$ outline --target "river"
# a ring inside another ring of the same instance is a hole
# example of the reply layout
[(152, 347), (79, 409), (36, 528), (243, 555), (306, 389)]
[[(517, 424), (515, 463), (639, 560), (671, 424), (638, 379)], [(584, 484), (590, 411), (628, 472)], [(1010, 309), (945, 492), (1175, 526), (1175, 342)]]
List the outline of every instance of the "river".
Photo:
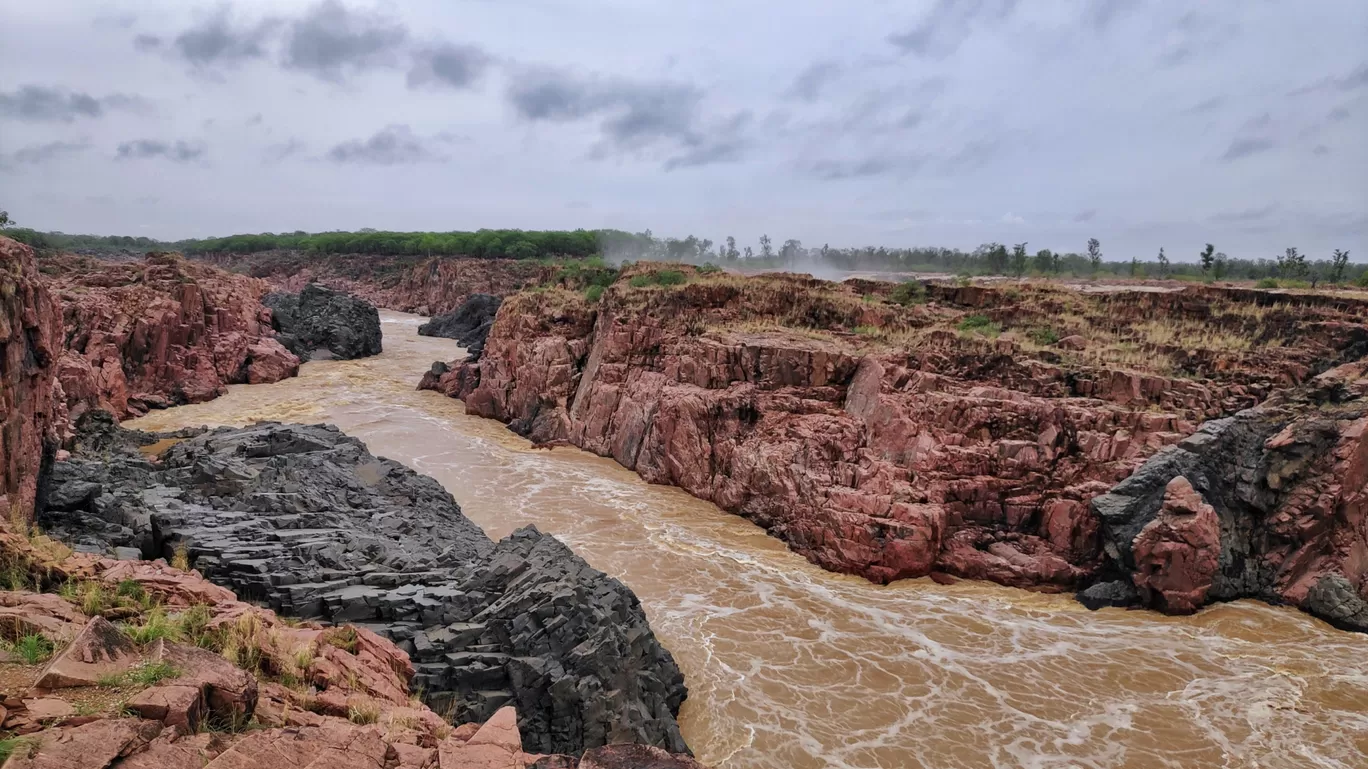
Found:
[(1086, 611), (1070, 599), (969, 582), (943, 587), (923, 578), (884, 586), (819, 570), (750, 523), (673, 488), (649, 485), (614, 462), (574, 449), (537, 450), (496, 422), (466, 415), (461, 402), (413, 388), (431, 362), (457, 357), (455, 342), (416, 336), (417, 316), (382, 311), (385, 353), (367, 360), (309, 362), (298, 377), (271, 385), (237, 386), (215, 401), (152, 413), (127, 425), (150, 430), (271, 420), (334, 423), (379, 453), (439, 479), (458, 500), (466, 514), (496, 538), (530, 523), (561, 538), (597, 568), (621, 579), (637, 593), (657, 634), (678, 659), (691, 693), (679, 720), (697, 758), (720, 769), (1125, 768), (1180, 767), (1361, 769), (1368, 760), (1368, 636), (1340, 632), (1295, 610), (1248, 601), (1220, 605), (1184, 619), (1124, 610)]

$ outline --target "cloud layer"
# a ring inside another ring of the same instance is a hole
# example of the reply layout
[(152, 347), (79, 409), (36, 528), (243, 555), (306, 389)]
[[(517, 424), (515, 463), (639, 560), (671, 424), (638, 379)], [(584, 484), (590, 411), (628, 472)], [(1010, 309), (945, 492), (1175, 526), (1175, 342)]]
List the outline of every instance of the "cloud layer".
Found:
[(616, 227), (753, 243), (761, 233), (812, 243), (975, 246), (983, 241), (1020, 242), (1067, 252), (1098, 236), (1111, 255), (1185, 253), (1209, 240), (1233, 256), (1342, 247), (1368, 254), (1368, 58), (1356, 33), (1368, 27), (1368, 6), (1349, 0), (1238, 4), (1219, 9), (1150, 0), (919, 0), (903, 4), (853, 4), (834, 15), (825, 0), (723, 4), (586, 0), (580, 3), (385, 3), (363, 0), (113, 1), (93, 22), (80, 0), (51, 0), (13, 8), (0, 54), (0, 159), (15, 191), (4, 203), (23, 222), (64, 230), (136, 231), (144, 227), (166, 237), (245, 231), (340, 228)]

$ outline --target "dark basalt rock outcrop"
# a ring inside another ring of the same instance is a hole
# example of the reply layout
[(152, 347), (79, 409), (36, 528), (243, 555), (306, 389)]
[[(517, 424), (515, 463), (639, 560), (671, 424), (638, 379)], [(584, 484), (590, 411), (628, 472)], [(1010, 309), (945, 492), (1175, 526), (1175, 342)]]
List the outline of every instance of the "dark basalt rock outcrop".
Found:
[(358, 298), (311, 283), (298, 294), (272, 293), (263, 297), (263, 303), (272, 310), (272, 323), (281, 342), (302, 360), (326, 358), (355, 359), (379, 354), (382, 350), (382, 336), (378, 312), (374, 306)]
[(650, 630), (637, 599), (622, 583), (595, 570), (553, 537), (527, 527), (495, 544), (463, 514), (451, 495), (434, 480), (368, 452), (365, 445), (332, 427), (265, 423), (242, 429), (182, 431), (178, 442), (151, 458), (137, 449), (172, 436), (121, 430), (94, 414), (83, 422), (73, 458), (55, 464), (41, 520), (48, 531), (85, 550), (136, 547), (144, 557), (172, 557), (180, 549), (208, 578), (282, 614), (364, 625), (398, 643), (416, 663), (415, 687), (432, 707), (459, 722), (482, 722), (504, 705), (516, 705), (526, 751), (573, 754), (613, 742), (651, 743), (675, 752), (687, 751), (674, 718), (686, 694), (681, 672)]
[(1340, 366), (1313, 379), (1307, 386), (1279, 394), (1260, 406), (1208, 423), (1176, 445), (1160, 451), (1125, 480), (1090, 503), (1100, 519), (1108, 582), (1096, 584), (1078, 596), (1088, 606), (1139, 604), (1175, 613), (1188, 613), (1208, 602), (1250, 597), (1295, 605), (1342, 628), (1368, 632), (1368, 438), (1368, 367), (1367, 361)]
[(478, 360), (483, 351), (484, 345), (502, 300), (498, 297), (487, 294), (471, 294), (458, 309), (451, 313), (434, 317), (418, 328), (418, 335), (455, 339), (469, 352), (471, 361)]

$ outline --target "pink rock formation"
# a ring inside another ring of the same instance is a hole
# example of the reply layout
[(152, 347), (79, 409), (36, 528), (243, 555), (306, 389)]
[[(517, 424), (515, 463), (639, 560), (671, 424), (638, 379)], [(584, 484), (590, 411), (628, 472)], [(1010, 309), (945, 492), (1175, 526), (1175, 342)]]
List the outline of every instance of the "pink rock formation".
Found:
[(1220, 547), (1220, 525), (1214, 508), (1206, 502), (1185, 477), (1179, 475), (1167, 484), (1160, 513), (1142, 529), (1133, 542), (1136, 564), (1133, 580), (1145, 603), (1154, 602), (1168, 613), (1192, 613), (1204, 604), (1218, 566)]
[(31, 248), (0, 236), (0, 516), (31, 517), (43, 451), (55, 449), (56, 428), (61, 419), (62, 404), (54, 390), (62, 344), (62, 325), (60, 309), (41, 279)]

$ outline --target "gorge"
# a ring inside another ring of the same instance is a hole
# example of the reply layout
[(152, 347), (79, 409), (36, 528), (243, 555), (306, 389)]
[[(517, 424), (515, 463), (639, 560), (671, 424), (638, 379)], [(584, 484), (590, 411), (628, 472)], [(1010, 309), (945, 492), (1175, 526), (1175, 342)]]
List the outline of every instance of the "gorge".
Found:
[[(451, 340), (417, 335), (423, 317), (382, 310), (383, 351), (353, 360), (313, 360), (274, 384), (225, 384), (219, 397), (147, 412), (124, 426), (152, 432), (257, 422), (330, 423), (381, 456), (440, 481), (472, 522), (496, 539), (533, 524), (630, 589), (690, 688), (679, 714), (680, 734), (703, 763), (724, 767), (1069, 766), (1350, 765), (1365, 750), (1360, 698), (1365, 636), (1334, 629), (1293, 608), (1242, 600), (1210, 606), (1190, 618), (1108, 607), (1091, 613), (1063, 592), (1143, 572), (1154, 602), (1192, 590), (1178, 579), (1207, 573), (1211, 598), (1234, 599), (1266, 586), (1252, 569), (1247, 593), (1225, 594), (1224, 568), (1138, 570), (1139, 555), (1107, 555), (1105, 545), (1140, 514), (1159, 521), (1146, 554), (1230, 511), (1233, 498), (1274, 509), (1295, 541), (1345, 543), (1345, 562), (1265, 546), (1243, 564), (1286, 558), (1303, 577), (1353, 573), (1352, 531), (1325, 525), (1325, 505), (1359, 510), (1358, 387), (1362, 316), (1354, 305), (1202, 301), (1221, 310), (1215, 327), (1243, 318), (1288, 345), (1164, 345), (1168, 374), (1100, 375), (1117, 349), (1093, 350), (1091, 363), (1078, 367), (1067, 330), (1097, 339), (1098, 312), (1116, 315), (1186, 312), (1188, 294), (1091, 298), (1019, 288), (1031, 301), (1004, 302), (999, 289), (932, 285), (929, 300), (903, 304), (890, 284), (856, 284), (847, 290), (805, 279), (691, 274), (674, 286), (652, 278), (666, 268), (643, 266), (625, 272), (592, 303), (583, 283), (566, 282), (506, 296), (476, 364)], [(1275, 474), (1291, 490), (1314, 480), (1316, 499), (1293, 504), (1224, 486), (1206, 452), (1258, 439), (1283, 455)], [(793, 549), (724, 508), (779, 529), (784, 506), (755, 510), (758, 492), (827, 495), (847, 525), (824, 532), (823, 510), (797, 511)], [(885, 432), (853, 468), (812, 445), (852, 440), (849, 426), (883, 409)], [(1267, 422), (1218, 433), (1202, 424), (1267, 399), (1275, 391), (1294, 393)], [(962, 449), (949, 458), (929, 446), (913, 457), (893, 449), (921, 444), (899, 421), (917, 414), (946, 430), (934, 439)], [(1334, 583), (1325, 617), (1353, 627), (1353, 588)], [(421, 300), (455, 310), (473, 290), (454, 281)], [(894, 348), (915, 338), (926, 346), (926, 359), (894, 369)], [(781, 469), (796, 464), (826, 485), (787, 491)], [(725, 473), (690, 476), (699, 461), (749, 479), (748, 488), (728, 491)], [(1128, 499), (1104, 508), (1090, 527), (1090, 503), (1105, 491)], [(1049, 324), (1058, 332), (1054, 343), (1012, 333)], [(976, 314), (999, 327), (995, 335), (959, 328)], [(465, 399), (413, 389), (425, 370), (427, 384)], [(917, 540), (929, 520), (938, 545)], [(1200, 499), (1170, 483), (1181, 474)], [(411, 274), (447, 273), (439, 261)], [(1268, 430), (1298, 423), (1277, 442)], [(1179, 471), (1148, 467), (1160, 455)], [(1041, 444), (1050, 427), (1065, 437)], [(754, 430), (726, 429), (737, 418)]]

